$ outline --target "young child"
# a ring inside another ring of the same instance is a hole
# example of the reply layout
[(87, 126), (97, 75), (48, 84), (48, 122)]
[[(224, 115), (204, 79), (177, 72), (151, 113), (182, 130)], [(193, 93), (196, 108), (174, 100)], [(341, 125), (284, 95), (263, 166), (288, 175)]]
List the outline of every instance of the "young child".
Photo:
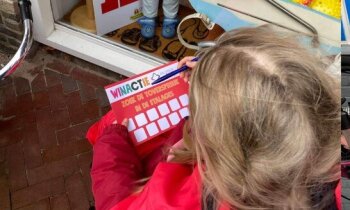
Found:
[[(93, 189), (97, 210), (134, 210), (151, 209), (158, 210), (179, 209), (184, 210), (215, 209), (313, 209), (322, 210), (339, 209), (340, 194), (334, 195), (340, 176), (339, 164), (340, 160), (339, 140), (340, 136), (339, 99), (339, 83), (326, 73), (327, 66), (322, 60), (290, 38), (276, 33), (270, 27), (246, 28), (226, 33), (218, 39), (216, 46), (204, 50), (197, 55), (201, 58), (198, 63), (190, 63), (191, 58), (186, 58), (179, 63), (193, 67), (190, 77), (190, 116), (188, 120), (183, 120), (168, 138), (168, 144), (175, 145), (169, 157), (167, 152), (162, 156), (162, 148), (146, 159), (140, 160), (128, 136), (126, 119), (120, 124), (113, 124), (106, 128), (94, 147), (94, 152), (92, 172)], [(145, 185), (142, 181), (148, 174), (149, 179)], [(152, 167), (151, 174), (144, 171)], [(188, 79), (188, 73), (182, 76)]]
[[(156, 28), (156, 18), (158, 14), (158, 8), (159, 0), (142, 0), (142, 11), (145, 16), (137, 21), (141, 26), (141, 35), (145, 38), (150, 38), (154, 37)], [(179, 8), (179, 0), (163, 0), (163, 7), (164, 17), (162, 27), (162, 36), (165, 38), (173, 38), (176, 34), (176, 27), (179, 21), (177, 17), (178, 12)]]

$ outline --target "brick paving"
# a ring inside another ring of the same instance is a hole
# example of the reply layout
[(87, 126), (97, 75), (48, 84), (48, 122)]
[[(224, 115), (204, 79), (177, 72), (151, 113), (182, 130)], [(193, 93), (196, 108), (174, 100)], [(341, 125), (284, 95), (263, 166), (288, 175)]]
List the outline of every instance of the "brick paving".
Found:
[(103, 87), (123, 77), (88, 63), (69, 56), (55, 50), (40, 46), (35, 54), (25, 61), (19, 70), (12, 76), (0, 82), (0, 210), (14, 209), (23, 210), (86, 210), (94, 205), (89, 171), (92, 158), (92, 146), (85, 140), (85, 135), (88, 128), (110, 109)]

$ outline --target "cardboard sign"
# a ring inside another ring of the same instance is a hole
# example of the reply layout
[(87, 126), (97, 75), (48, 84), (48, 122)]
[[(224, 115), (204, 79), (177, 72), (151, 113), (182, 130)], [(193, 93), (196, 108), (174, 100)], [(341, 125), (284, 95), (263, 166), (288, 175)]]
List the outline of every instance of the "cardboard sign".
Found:
[(110, 85), (105, 88), (109, 101), (116, 116), (118, 122), (120, 122), (127, 117), (129, 120), (128, 132), (135, 145), (138, 145), (144, 143), (161, 134), (173, 128), (179, 123), (181, 119), (189, 115), (188, 104), (188, 93), (189, 85), (181, 78), (178, 75), (155, 85), (151, 85), (152, 82), (162, 76), (176, 69), (178, 62), (174, 62), (149, 71), (140, 75), (135, 76), (126, 80)]
[(94, 0), (93, 2), (96, 25), (97, 35), (103, 35), (117, 29), (134, 22), (140, 17), (142, 16), (141, 7), (141, 2), (137, 0)]
[[(304, 26), (293, 19), (283, 12), (278, 9), (267, 1), (255, 0), (244, 1), (242, 0), (189, 0), (193, 8), (199, 13), (204, 14), (213, 22), (221, 26), (226, 31), (233, 30), (242, 27), (254, 27), (260, 25), (266, 24), (266, 22), (256, 18), (241, 13), (246, 13), (281, 25), (302, 33), (312, 35), (311, 31)], [(314, 27), (318, 33), (321, 48), (330, 55), (338, 54), (341, 50), (339, 43), (341, 34), (340, 20), (314, 10), (308, 7), (297, 4), (289, 0), (280, 0), (278, 3), (306, 22)], [(310, 37), (306, 37), (302, 44), (312, 44)], [(233, 7), (236, 11), (228, 9)]]

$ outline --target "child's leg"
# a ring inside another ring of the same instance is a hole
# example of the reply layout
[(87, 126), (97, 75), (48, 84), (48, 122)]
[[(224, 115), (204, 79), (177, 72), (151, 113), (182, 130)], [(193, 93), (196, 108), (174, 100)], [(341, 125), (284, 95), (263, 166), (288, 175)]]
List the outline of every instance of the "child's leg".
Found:
[(179, 9), (179, 0), (164, 0), (163, 3), (164, 18), (163, 21), (162, 36), (165, 38), (172, 38), (176, 36), (176, 29), (178, 22), (177, 14)]
[(158, 14), (158, 8), (159, 0), (143, 0), (142, 2), (143, 6), (142, 11), (144, 16), (148, 18), (155, 18)]
[(158, 14), (158, 8), (159, 0), (143, 0), (142, 3), (142, 11), (144, 15), (144, 17), (138, 20), (138, 22), (141, 26), (141, 34), (144, 38), (149, 39), (155, 37), (156, 23), (155, 17), (156, 18)]
[(163, 6), (164, 16), (168, 18), (176, 18), (178, 13), (179, 7), (179, 0), (164, 0), (163, 2)]

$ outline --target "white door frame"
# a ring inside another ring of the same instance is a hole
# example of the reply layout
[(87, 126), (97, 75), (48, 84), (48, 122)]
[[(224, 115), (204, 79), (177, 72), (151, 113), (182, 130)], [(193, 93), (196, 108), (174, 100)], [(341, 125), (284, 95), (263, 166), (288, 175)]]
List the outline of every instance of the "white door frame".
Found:
[(87, 33), (83, 33), (72, 28), (67, 25), (62, 25), (55, 23), (50, 0), (31, 0), (32, 4), (32, 8), (34, 28), (34, 39), (37, 41), (74, 56), (98, 65), (115, 72), (127, 76), (131, 76), (146, 71), (166, 62), (162, 60), (137, 51), (122, 45), (110, 42), (100, 37)]

